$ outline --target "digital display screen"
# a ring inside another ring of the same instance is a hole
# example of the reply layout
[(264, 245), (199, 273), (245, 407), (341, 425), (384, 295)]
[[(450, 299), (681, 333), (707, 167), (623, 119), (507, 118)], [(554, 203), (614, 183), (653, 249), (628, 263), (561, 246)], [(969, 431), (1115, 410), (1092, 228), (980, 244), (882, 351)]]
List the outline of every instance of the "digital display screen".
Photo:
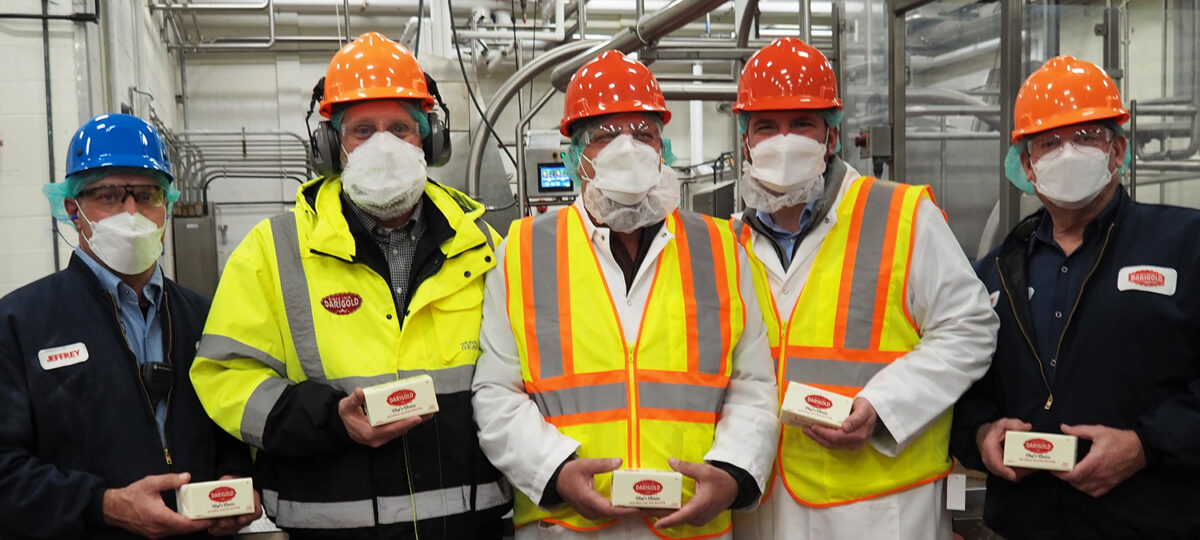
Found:
[(538, 186), (540, 191), (570, 191), (574, 188), (572, 179), (568, 175), (565, 166), (561, 163), (538, 163), (539, 181)]

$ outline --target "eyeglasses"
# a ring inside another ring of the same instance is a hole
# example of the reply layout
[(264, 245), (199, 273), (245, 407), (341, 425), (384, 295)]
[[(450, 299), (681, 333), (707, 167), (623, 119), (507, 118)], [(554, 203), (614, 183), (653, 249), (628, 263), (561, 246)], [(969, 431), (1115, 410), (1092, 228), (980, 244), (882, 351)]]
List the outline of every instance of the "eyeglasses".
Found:
[(628, 134), (636, 141), (656, 147), (661, 139), (661, 130), (656, 123), (646, 120), (639, 120), (630, 122), (608, 123), (597, 126), (587, 139), (586, 144), (595, 142), (606, 144), (622, 134)]
[(75, 198), (79, 200), (87, 200), (100, 207), (109, 210), (117, 210), (121, 208), (128, 197), (132, 197), (138, 207), (145, 209), (150, 208), (157, 208), (163, 206), (166, 198), (166, 192), (162, 186), (149, 184), (129, 185), (117, 185), (113, 184), (88, 188), (80, 192)]
[(1110, 129), (1102, 126), (1086, 126), (1070, 131), (1062, 131), (1043, 134), (1035, 136), (1030, 140), (1028, 146), (1030, 156), (1036, 158), (1054, 151), (1061, 147), (1065, 139), (1079, 146), (1085, 146), (1104, 149), (1106, 144), (1112, 141), (1113, 133)]
[[(364, 142), (380, 131), (374, 124), (364, 122), (351, 126), (343, 126), (342, 136), (360, 142)], [(406, 139), (415, 134), (419, 133), (416, 125), (406, 122), (398, 122), (389, 126), (386, 131), (401, 139)]]

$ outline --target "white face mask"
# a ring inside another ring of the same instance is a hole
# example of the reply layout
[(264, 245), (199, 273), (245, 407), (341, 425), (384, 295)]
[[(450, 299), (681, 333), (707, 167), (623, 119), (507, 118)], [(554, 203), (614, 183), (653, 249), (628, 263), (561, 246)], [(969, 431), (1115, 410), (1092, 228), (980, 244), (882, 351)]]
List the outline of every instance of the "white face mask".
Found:
[(588, 213), (598, 222), (617, 232), (628, 233), (662, 220), (677, 209), (680, 201), (679, 183), (674, 169), (665, 165), (657, 175), (657, 182), (635, 205), (627, 205), (613, 199), (602, 190), (589, 188), (583, 192), (583, 204)]
[(121, 212), (96, 222), (90, 221), (80, 208), (79, 213), (90, 226), (91, 234), (86, 240), (92, 254), (114, 272), (125, 275), (134, 275), (142, 273), (151, 267), (162, 253), (162, 228), (140, 213)]
[(426, 165), (422, 149), (406, 142), (387, 132), (377, 132), (348, 155), (348, 162), (341, 176), (343, 187), (352, 201), (373, 216), (382, 220), (389, 220), (399, 217), (412, 209), (421, 195), (427, 180)]
[(621, 134), (611, 141), (593, 158), (581, 157), (592, 163), (594, 174), (593, 178), (583, 178), (589, 181), (591, 187), (599, 189), (609, 198), (618, 203), (629, 206), (635, 205), (644, 199), (649, 191), (661, 182), (661, 157), (653, 147), (636, 141), (628, 134)]
[(762, 141), (750, 148), (749, 174), (769, 189), (779, 193), (787, 193), (798, 190), (811, 189), (814, 184), (821, 183), (821, 176), (826, 170), (826, 145), (803, 135), (790, 133), (782, 135), (776, 135)]
[(1038, 193), (1058, 206), (1067, 209), (1075, 209), (1084, 207), (1097, 197), (1102, 190), (1111, 182), (1113, 171), (1109, 169), (1109, 153), (1101, 149), (1085, 146), (1078, 146), (1071, 142), (1066, 142), (1059, 148), (1043, 156), (1031, 165), (1035, 175), (1033, 183)]

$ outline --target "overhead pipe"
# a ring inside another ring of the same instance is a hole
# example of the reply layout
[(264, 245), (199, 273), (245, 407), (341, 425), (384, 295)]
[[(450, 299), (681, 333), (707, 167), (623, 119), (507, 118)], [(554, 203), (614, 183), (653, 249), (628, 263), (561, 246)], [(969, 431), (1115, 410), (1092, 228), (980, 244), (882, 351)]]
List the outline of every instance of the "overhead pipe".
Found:
[(746, 0), (746, 4), (739, 23), (736, 35), (737, 43), (737, 48), (745, 48), (748, 44), (750, 30), (757, 16), (758, 8), (758, 0)]
[(552, 72), (551, 81), (554, 87), (561, 91), (565, 90), (572, 76), (585, 63), (605, 51), (615, 49), (625, 53), (634, 51), (675, 30), (701, 15), (723, 4), (726, 0), (681, 0), (668, 6), (655, 14), (644, 16), (636, 20), (633, 25), (619, 32), (611, 38), (594, 46), (570, 59), (560, 63)]

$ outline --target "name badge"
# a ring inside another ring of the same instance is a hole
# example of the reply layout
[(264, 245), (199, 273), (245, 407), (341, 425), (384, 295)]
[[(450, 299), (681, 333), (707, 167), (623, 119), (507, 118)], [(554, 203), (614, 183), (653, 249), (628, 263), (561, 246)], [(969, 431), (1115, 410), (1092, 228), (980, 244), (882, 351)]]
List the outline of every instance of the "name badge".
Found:
[(1122, 267), (1118, 272), (1117, 287), (1119, 291), (1134, 290), (1149, 292), (1170, 296), (1175, 294), (1177, 282), (1177, 270), (1170, 268), (1146, 265)]
[(38, 351), (38, 357), (42, 368), (47, 371), (81, 363), (89, 359), (89, 355), (86, 345), (81, 342), (59, 347), (44, 349)]

